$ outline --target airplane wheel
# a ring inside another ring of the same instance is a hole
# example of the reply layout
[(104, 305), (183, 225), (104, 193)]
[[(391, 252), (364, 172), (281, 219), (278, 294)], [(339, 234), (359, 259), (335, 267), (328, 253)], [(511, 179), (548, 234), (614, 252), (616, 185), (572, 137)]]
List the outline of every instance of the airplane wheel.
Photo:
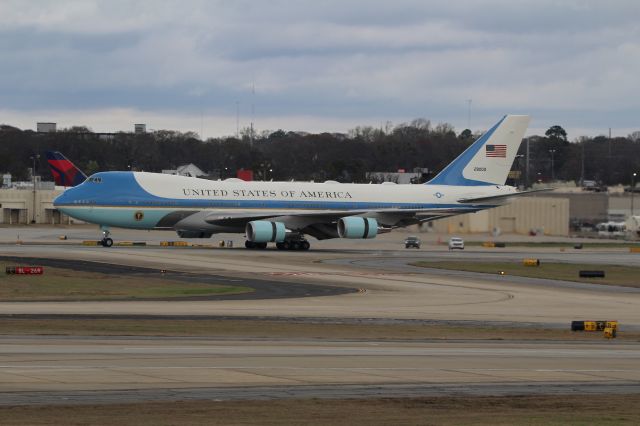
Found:
[(256, 244), (256, 248), (261, 249), (265, 249), (267, 248), (267, 244), (266, 242), (264, 243), (258, 243)]
[(111, 247), (113, 244), (113, 240), (110, 238), (104, 238), (101, 242), (102, 246), (105, 247)]
[(310, 246), (310, 243), (307, 241), (303, 241), (301, 244), (301, 250), (305, 250), (303, 251), (309, 250)]
[(285, 250), (289, 250), (291, 247), (290, 243), (288, 241), (284, 241), (282, 244), (282, 249)]
[(298, 250), (300, 249), (300, 245), (297, 241), (293, 241), (290, 246), (290, 249), (293, 250)]
[(276, 248), (279, 250), (284, 250), (284, 246), (282, 245), (285, 243), (279, 242), (276, 243)]
[(254, 249), (255, 247), (255, 243), (251, 241), (247, 240), (245, 242), (245, 248), (250, 249)]

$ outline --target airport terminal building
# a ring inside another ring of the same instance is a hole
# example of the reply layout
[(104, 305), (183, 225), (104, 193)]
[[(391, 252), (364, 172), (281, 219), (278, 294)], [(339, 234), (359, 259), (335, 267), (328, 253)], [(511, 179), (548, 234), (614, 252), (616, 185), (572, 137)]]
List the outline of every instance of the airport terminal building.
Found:
[(69, 217), (63, 214), (53, 206), (53, 201), (62, 191), (42, 189), (0, 189), (0, 205), (1, 213), (0, 218), (2, 224), (11, 225), (35, 223), (38, 224), (69, 224), (73, 222)]

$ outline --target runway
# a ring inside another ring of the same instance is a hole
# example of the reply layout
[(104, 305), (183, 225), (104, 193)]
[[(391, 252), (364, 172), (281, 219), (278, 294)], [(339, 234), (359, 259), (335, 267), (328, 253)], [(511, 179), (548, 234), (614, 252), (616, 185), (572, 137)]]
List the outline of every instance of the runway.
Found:
[(640, 344), (607, 342), (569, 344), (554, 342), (514, 343), (502, 342), (426, 342), (336, 341), (247, 339), (139, 338), (73, 338), (36, 336), (36, 337), (0, 337), (0, 400), (4, 405), (42, 403), (62, 403), (66, 395), (78, 395), (94, 402), (105, 399), (111, 402), (163, 399), (178, 395), (185, 399), (215, 396), (222, 399), (246, 398), (252, 391), (267, 397), (263, 389), (270, 388), (290, 396), (327, 397), (327, 389), (347, 386), (341, 392), (344, 397), (362, 396), (364, 387), (370, 392), (384, 392), (404, 394), (432, 392), (437, 390), (495, 395), (518, 390), (523, 393), (545, 393), (562, 389), (579, 391), (586, 388), (632, 393), (640, 392)]
[[(358, 339), (228, 338), (0, 336), (0, 404), (44, 404), (164, 400), (311, 397), (415, 396), (436, 394), (489, 395), (540, 393), (640, 393), (640, 343), (602, 340), (565, 343), (560, 341), (476, 340), (463, 341)], [(570, 262), (638, 264), (639, 257), (620, 250), (599, 249), (560, 253), (557, 249), (537, 250), (514, 249), (493, 251), (480, 247), (450, 254), (444, 247), (431, 247), (415, 252), (393, 249), (397, 236), (387, 235), (366, 245), (347, 242), (343, 249), (337, 242), (308, 252), (228, 250), (199, 248), (165, 249), (157, 246), (105, 248), (58, 244), (51, 241), (30, 245), (0, 244), (0, 255), (28, 258), (68, 259), (134, 268), (167, 269), (178, 275), (272, 282), (285, 297), (277, 299), (154, 301), (0, 302), (0, 313), (20, 317), (92, 315), (104, 319), (113, 315), (188, 318), (207, 317), (309, 321), (347, 321), (406, 324), (411, 322), (490, 327), (507, 323), (526, 332), (528, 327), (567, 328), (573, 319), (616, 319), (623, 331), (640, 330), (640, 292), (636, 289), (416, 268), (407, 263), (431, 259), (518, 259), (529, 256)], [(297, 290), (307, 285), (360, 291), (309, 297)]]

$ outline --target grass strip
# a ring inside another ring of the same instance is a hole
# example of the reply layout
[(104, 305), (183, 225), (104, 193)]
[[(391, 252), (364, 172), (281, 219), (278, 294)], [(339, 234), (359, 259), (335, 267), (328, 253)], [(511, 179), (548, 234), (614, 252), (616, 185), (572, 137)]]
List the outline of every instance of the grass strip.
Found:
[[(470, 326), (419, 324), (342, 324), (264, 320), (206, 319), (97, 319), (42, 319), (5, 317), (0, 320), (0, 335), (58, 335), (81, 336), (163, 336), (190, 337), (237, 338), (290, 338), (313, 339), (342, 339), (409, 340), (427, 340), (431, 339), (444, 340), (470, 339), (487, 340), (521, 340), (600, 341), (604, 340), (602, 332), (571, 332), (569, 322), (566, 329), (557, 329), (529, 327)], [(640, 333), (625, 332), (622, 324), (617, 340), (640, 341)]]
[(156, 275), (146, 274), (108, 274), (49, 267), (45, 267), (43, 275), (4, 275), (6, 263), (0, 263), (0, 301), (31, 301), (114, 300), (165, 299), (236, 294), (249, 292), (253, 290), (247, 287), (172, 280), (163, 277), (160, 273)]
[(141, 426), (188, 425), (226, 425), (231, 424), (254, 425), (303, 424), (310, 426), (332, 424), (367, 425), (494, 425), (637, 425), (640, 421), (640, 394), (612, 395), (584, 395), (491, 396), (458, 396), (446, 397), (334, 399), (295, 398), (274, 400), (153, 402), (124, 404), (47, 406), (18, 406), (0, 407), (0, 415), (3, 425), (28, 425), (53, 424), (78, 425), (134, 424)]
[[(499, 274), (501, 270), (507, 275), (546, 279), (622, 286), (640, 288), (640, 268), (628, 266), (558, 263), (543, 262), (538, 266), (526, 266), (521, 262), (485, 262), (473, 260), (469, 261), (423, 261), (412, 263), (412, 265), (421, 267), (492, 274)], [(605, 270), (605, 278), (579, 278), (579, 270)]]
[[(531, 241), (507, 241), (505, 242), (506, 247), (523, 247), (556, 248), (564, 248), (573, 250), (576, 245), (581, 245), (583, 249), (614, 248), (621, 248), (625, 249), (634, 248), (640, 248), (637, 242), (581, 242), (583, 243), (575, 242), (563, 242), (541, 241), (537, 242)], [(482, 241), (465, 241), (465, 246), (481, 246), (485, 243)]]

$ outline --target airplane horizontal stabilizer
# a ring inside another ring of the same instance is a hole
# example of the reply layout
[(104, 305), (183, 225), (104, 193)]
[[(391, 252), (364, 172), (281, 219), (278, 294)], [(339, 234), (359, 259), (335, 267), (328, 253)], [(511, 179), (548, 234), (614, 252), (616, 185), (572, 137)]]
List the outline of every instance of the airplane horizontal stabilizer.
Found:
[(554, 188), (544, 188), (546, 189), (541, 189), (526, 191), (490, 196), (471, 198), (458, 199), (458, 202), (463, 203), (477, 203), (494, 202), (509, 199), (507, 198), (529, 195), (535, 193), (552, 191)]

